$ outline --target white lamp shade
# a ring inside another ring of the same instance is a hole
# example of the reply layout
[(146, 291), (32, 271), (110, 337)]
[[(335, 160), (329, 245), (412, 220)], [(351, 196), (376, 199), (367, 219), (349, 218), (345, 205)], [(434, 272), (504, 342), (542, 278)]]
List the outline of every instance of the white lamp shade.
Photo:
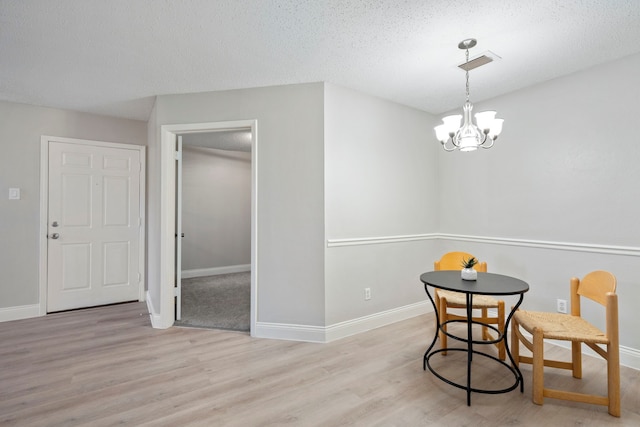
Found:
[(442, 119), (445, 127), (446, 128), (448, 133), (454, 133), (460, 128), (460, 124), (462, 119), (462, 115), (449, 115), (451, 116), (447, 116)]
[(503, 126), (504, 119), (494, 119), (491, 125), (489, 135), (492, 139), (494, 139), (501, 133)]
[(496, 113), (495, 111), (483, 111), (475, 114), (476, 123), (478, 128), (482, 131), (486, 129), (490, 129), (493, 121), (494, 121)]
[(442, 124), (440, 125), (435, 127), (434, 129), (438, 140), (443, 142), (447, 140), (449, 138), (449, 134), (446, 125)]

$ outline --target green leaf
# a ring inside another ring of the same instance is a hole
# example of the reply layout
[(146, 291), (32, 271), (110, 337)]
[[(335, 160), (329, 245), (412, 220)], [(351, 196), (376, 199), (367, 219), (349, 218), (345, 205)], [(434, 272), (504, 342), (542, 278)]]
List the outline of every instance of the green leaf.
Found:
[(465, 268), (473, 268), (478, 262), (478, 260), (474, 257), (470, 257), (470, 258), (466, 260), (463, 257), (462, 263), (462, 267)]

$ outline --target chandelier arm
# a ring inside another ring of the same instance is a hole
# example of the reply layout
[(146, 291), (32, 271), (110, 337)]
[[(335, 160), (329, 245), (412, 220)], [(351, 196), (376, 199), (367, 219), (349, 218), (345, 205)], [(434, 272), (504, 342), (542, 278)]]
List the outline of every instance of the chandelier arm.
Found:
[[(495, 139), (491, 138), (486, 138), (485, 142), (484, 142), (479, 146), (485, 149), (489, 149), (490, 148), (494, 145)], [(488, 140), (490, 141), (490, 144), (486, 144), (487, 139)]]
[(452, 135), (450, 139), (455, 149), (459, 149), (460, 147), (460, 129), (458, 129), (453, 137)]
[[(444, 150), (448, 152), (451, 152), (456, 150), (457, 148), (453, 142), (452, 138), (450, 138), (446, 141), (440, 141)], [(448, 142), (451, 141), (453, 145), (453, 147), (451, 148), (447, 148), (446, 143)]]

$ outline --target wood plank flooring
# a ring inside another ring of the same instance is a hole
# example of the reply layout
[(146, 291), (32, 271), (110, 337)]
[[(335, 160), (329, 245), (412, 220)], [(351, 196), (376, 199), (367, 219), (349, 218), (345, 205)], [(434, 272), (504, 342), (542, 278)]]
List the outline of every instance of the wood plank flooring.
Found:
[[(605, 407), (546, 399), (544, 407), (531, 403), (531, 367), (524, 364), (525, 390), (498, 395), (472, 394), (472, 406), (467, 408), (465, 392), (444, 383), (422, 368), (422, 356), (434, 333), (432, 315), (422, 316), (327, 344), (316, 344), (252, 338), (246, 333), (174, 327), (164, 331), (151, 329), (145, 303), (133, 303), (50, 315), (40, 318), (0, 323), (0, 426), (17, 426), (303, 426), (474, 426), (605, 425), (640, 426), (640, 371), (622, 367), (622, 415), (620, 419), (609, 416)], [(583, 381), (571, 379), (570, 373), (549, 371), (545, 380), (561, 387), (569, 385), (605, 393), (605, 362), (585, 356)], [(501, 372), (479, 360), (474, 379), (480, 386), (501, 388)], [(434, 360), (449, 378), (462, 381), (465, 361), (452, 352), (440, 361)], [(555, 348), (553, 352), (570, 352)]]

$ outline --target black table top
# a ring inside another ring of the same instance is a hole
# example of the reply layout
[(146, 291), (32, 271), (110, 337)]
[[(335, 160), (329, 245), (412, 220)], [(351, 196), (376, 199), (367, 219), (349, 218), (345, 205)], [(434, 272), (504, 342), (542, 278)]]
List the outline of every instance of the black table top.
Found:
[(492, 295), (510, 295), (521, 294), (529, 290), (529, 285), (525, 282), (516, 278), (499, 274), (478, 272), (477, 280), (473, 281), (462, 280), (460, 271), (433, 271), (424, 273), (420, 276), (420, 280), (426, 284), (436, 288), (466, 293)]

